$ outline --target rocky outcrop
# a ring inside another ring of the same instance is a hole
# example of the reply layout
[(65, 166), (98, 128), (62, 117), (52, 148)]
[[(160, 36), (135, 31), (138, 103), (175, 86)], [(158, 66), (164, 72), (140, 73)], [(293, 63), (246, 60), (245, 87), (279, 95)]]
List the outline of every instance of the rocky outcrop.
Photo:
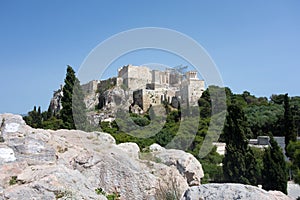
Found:
[[(115, 120), (118, 109), (122, 109), (128, 111), (129, 107), (132, 102), (132, 96), (131, 98), (132, 91), (127, 91), (118, 86), (113, 86), (100, 93), (95, 93), (93, 98), (98, 98), (98, 100), (96, 101), (98, 109), (100, 109), (100, 112), (96, 111), (88, 111), (87, 116), (92, 125), (98, 125), (100, 120), (101, 121), (106, 121), (110, 122), (114, 120)], [(88, 106), (87, 102), (89, 101), (89, 96), (86, 96), (85, 99), (86, 105)], [(94, 101), (90, 99), (92, 103)], [(93, 107), (95, 108), (96, 103)]]
[[(85, 132), (77, 130), (59, 130), (55, 131), (39, 129), (34, 129), (26, 125), (21, 116), (3, 113), (0, 117), (1, 125), (1, 135), (3, 139), (0, 143), (0, 200), (9, 199), (15, 200), (24, 199), (95, 199), (105, 200), (107, 194), (120, 193), (120, 200), (142, 200), (157, 200), (166, 199), (168, 195), (173, 194), (179, 199), (185, 200), (214, 199), (277, 199), (288, 200), (289, 198), (280, 192), (275, 191), (267, 192), (256, 187), (238, 184), (208, 184), (199, 186), (203, 173), (201, 165), (193, 156), (180, 150), (166, 149), (156, 144), (150, 145), (150, 151), (142, 152), (135, 143), (116, 144), (115, 140), (110, 134), (99, 132)], [(105, 195), (98, 191), (105, 191)]]
[(90, 94), (86, 94), (84, 97), (84, 102), (86, 106), (87, 109), (89, 110), (93, 110), (98, 106), (99, 102), (99, 93), (93, 92), (95, 93)]
[[(139, 147), (134, 143), (126, 143), (117, 145), (114, 138), (110, 134), (99, 132), (86, 132), (75, 130), (60, 130), (56, 131), (39, 129), (34, 129), (26, 125), (21, 116), (9, 114), (1, 114), (0, 121), (3, 121), (2, 135), (4, 139), (0, 144), (0, 199), (64, 199), (68, 198), (73, 199), (106, 199), (105, 195), (95, 192), (101, 189), (108, 194), (119, 193), (122, 199), (160, 199), (157, 194), (167, 190), (175, 190), (181, 196), (188, 187), (186, 178), (176, 165), (171, 163), (154, 159), (152, 153), (146, 152), (146, 156), (142, 157)], [(182, 152), (179, 153), (183, 157), (190, 157)]]
[(188, 189), (183, 196), (182, 200), (207, 200), (226, 199), (230, 199), (235, 200), (239, 199), (256, 200), (290, 200), (293, 199), (280, 192), (276, 191), (270, 191), (268, 192), (264, 190), (254, 186), (239, 184), (228, 183), (224, 184), (207, 184), (199, 186), (195, 186)]
[(153, 154), (156, 157), (161, 160), (161, 162), (169, 166), (175, 166), (176, 168), (180, 173), (186, 180), (189, 185), (189, 186), (200, 185), (201, 181), (201, 178), (205, 176), (204, 175), (201, 164), (199, 162), (192, 154), (184, 152), (185, 151), (180, 150), (170, 149), (166, 149), (162, 147), (157, 144), (154, 144), (150, 146), (150, 150)]
[(49, 107), (49, 111), (54, 115), (58, 113), (62, 108), (62, 105), (61, 100), (63, 96), (63, 88), (61, 84), (60, 89), (59, 89), (56, 91), (54, 91), (53, 96), (50, 101)]

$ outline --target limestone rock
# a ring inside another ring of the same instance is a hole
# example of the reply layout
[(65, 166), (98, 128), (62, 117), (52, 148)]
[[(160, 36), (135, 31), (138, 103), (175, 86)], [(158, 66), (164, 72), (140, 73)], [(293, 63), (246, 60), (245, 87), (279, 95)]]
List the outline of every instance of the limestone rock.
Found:
[(160, 145), (155, 143), (155, 144), (150, 145), (149, 149), (150, 149), (151, 152), (163, 151), (166, 149), (160, 146)]
[[(167, 165), (157, 159), (152, 160), (142, 160), (139, 156), (139, 147), (134, 143), (126, 143), (117, 145), (115, 140), (110, 134), (99, 132), (85, 132), (77, 130), (50, 130), (34, 129), (26, 125), (21, 116), (6, 114), (1, 114), (0, 120), (4, 119), (1, 131), (5, 141), (0, 144), (0, 199), (54, 199), (58, 198), (71, 199), (106, 199), (103, 195), (97, 194), (95, 190), (100, 189), (104, 190), (108, 194), (117, 192), (121, 195), (121, 199), (161, 199), (156, 194), (162, 193), (161, 190), (177, 190), (180, 197), (188, 187), (186, 179), (176, 165)], [(185, 157), (189, 157), (182, 152), (179, 154)], [(152, 153), (148, 154), (153, 157)]]
[(62, 104), (61, 100), (63, 96), (63, 88), (61, 84), (60, 90), (59, 88), (57, 91), (54, 91), (53, 96), (50, 101), (49, 108), (50, 112), (54, 114), (59, 112), (62, 108)]
[(15, 161), (16, 159), (13, 149), (12, 149), (8, 147), (1, 147), (0, 145), (0, 164), (3, 163)]
[(288, 196), (276, 191), (267, 192), (256, 187), (238, 184), (211, 184), (189, 187), (189, 185), (199, 185), (203, 174), (201, 164), (191, 155), (180, 150), (166, 149), (156, 144), (150, 145), (150, 152), (146, 152), (146, 157), (142, 158), (137, 145), (133, 143), (126, 143), (117, 145), (115, 140), (110, 134), (99, 132), (85, 132), (77, 130), (50, 130), (34, 129), (26, 125), (21, 116), (3, 113), (0, 117), (1, 125), (1, 135), (5, 139), (0, 144), (0, 200), (9, 199), (101, 199), (106, 200), (105, 196), (95, 192), (101, 189), (108, 194), (118, 192), (123, 200), (127, 199), (138, 200), (157, 200), (166, 199), (163, 195), (166, 191), (170, 191), (185, 200), (198, 199), (265, 199), (276, 199), (288, 200)]
[(150, 150), (151, 150), (155, 157), (160, 158), (161, 162), (169, 166), (175, 166), (180, 173), (180, 174), (184, 176), (189, 186), (198, 185), (200, 185), (201, 181), (201, 178), (204, 177), (204, 173), (201, 165), (197, 159), (191, 154), (183, 151), (182, 150), (168, 149), (161, 147), (157, 144), (155, 144), (150, 146)]
[(230, 199), (237, 199), (258, 200), (290, 200), (293, 199), (280, 192), (276, 191), (276, 192), (272, 191), (268, 192), (264, 190), (254, 186), (240, 184), (227, 183), (223, 184), (206, 184), (199, 186), (195, 186), (188, 189), (181, 200), (197, 200), (202, 199), (200, 200)]
[(133, 158), (138, 159), (139, 157), (140, 148), (139, 147), (136, 143), (129, 142), (127, 143), (122, 143), (117, 146), (123, 150), (123, 151), (128, 153), (129, 156)]
[(99, 93), (94, 92), (90, 94), (86, 94), (84, 97), (84, 102), (86, 106), (87, 109), (91, 110), (95, 109), (96, 105), (97, 107), (99, 103)]
[(95, 187), (78, 171), (70, 169), (62, 165), (55, 166), (47, 165), (45, 166), (41, 165), (39, 166), (30, 166), (25, 169), (20, 175), (19, 173), (17, 180), (18, 184), (14, 187), (10, 187), (4, 191), (4, 197), (10, 199), (59, 199), (57, 198), (66, 199), (107, 199), (101, 195), (97, 195), (95, 192)]
[(287, 191), (289, 196), (290, 196), (296, 199), (297, 198), (300, 196), (300, 185), (295, 183), (292, 181), (288, 181)]

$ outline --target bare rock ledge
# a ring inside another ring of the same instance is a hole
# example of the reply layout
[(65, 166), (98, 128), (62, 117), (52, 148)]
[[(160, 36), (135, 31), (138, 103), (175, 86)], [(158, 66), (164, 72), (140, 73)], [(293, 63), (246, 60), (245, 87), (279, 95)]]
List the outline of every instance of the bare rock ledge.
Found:
[(21, 116), (10, 114), (0, 114), (1, 130), (1, 136), (4, 140), (0, 145), (0, 200), (20, 200), (41, 199), (45, 200), (60, 199), (101, 199), (106, 200), (106, 196), (95, 192), (101, 188), (107, 195), (118, 191), (121, 200), (163, 200), (158, 194), (164, 191), (176, 190), (182, 200), (217, 199), (291, 199), (280, 192), (267, 192), (256, 187), (237, 184), (212, 184), (200, 185), (201, 179), (204, 175), (201, 164), (190, 154), (180, 150), (166, 149), (156, 144), (151, 145), (150, 152), (141, 152), (138, 146), (134, 143), (125, 143), (117, 145), (114, 138), (110, 134), (99, 132), (85, 132), (77, 130), (52, 130), (34, 129), (25, 124)]

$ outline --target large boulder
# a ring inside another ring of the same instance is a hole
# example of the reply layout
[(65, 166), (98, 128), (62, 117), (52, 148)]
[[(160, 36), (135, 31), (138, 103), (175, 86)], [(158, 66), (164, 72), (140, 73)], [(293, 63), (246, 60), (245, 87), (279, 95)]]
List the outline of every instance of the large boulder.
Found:
[[(170, 155), (168, 159), (164, 154), (158, 154), (156, 159), (151, 152), (145, 152), (149, 157), (141, 157), (141, 153), (139, 147), (134, 143), (116, 144), (115, 140), (110, 134), (99, 132), (85, 132), (77, 130), (52, 130), (34, 129), (26, 125), (21, 116), (9, 114), (0, 114), (1, 130), (1, 136), (3, 139), (0, 143), (0, 200), (5, 199), (97, 199), (104, 199), (107, 194), (119, 193), (122, 199), (163, 199), (168, 192), (174, 193), (179, 199), (188, 188), (187, 175), (186, 171), (190, 173), (190, 159), (193, 163), (195, 158), (183, 152), (172, 152), (180, 156)], [(170, 163), (178, 163), (176, 166)], [(198, 162), (198, 167), (201, 166)]]
[(133, 158), (138, 159), (139, 157), (140, 150), (139, 146), (135, 143), (129, 142), (125, 143), (122, 143), (117, 146), (120, 148), (130, 156)]
[(160, 160), (163, 163), (169, 166), (175, 166), (180, 173), (186, 180), (190, 187), (191, 186), (200, 185), (201, 183), (201, 178), (205, 177), (204, 176), (204, 173), (201, 165), (197, 159), (191, 154), (185, 152), (181, 150), (170, 149), (166, 149), (162, 147), (157, 144), (154, 144), (150, 146), (150, 150), (154, 156)]
[(254, 186), (240, 184), (226, 183), (224, 184), (206, 184), (199, 186), (195, 186), (188, 189), (181, 200), (207, 200), (226, 199), (230, 199), (235, 200), (239, 199), (256, 200), (289, 200), (293, 199), (278, 191), (270, 191), (268, 192), (264, 190)]

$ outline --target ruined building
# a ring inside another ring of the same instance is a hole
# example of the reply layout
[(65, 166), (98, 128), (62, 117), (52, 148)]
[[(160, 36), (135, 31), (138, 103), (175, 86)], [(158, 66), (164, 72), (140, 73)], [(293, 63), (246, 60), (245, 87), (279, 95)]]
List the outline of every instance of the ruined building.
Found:
[(205, 88), (203, 80), (199, 80), (197, 76), (197, 71), (190, 71), (183, 74), (175, 70), (171, 69), (167, 69), (164, 71), (156, 70), (152, 70), (147, 67), (143, 66), (138, 66), (128, 65), (123, 67), (118, 70), (118, 77), (117, 84), (123, 84), (128, 90), (133, 91), (133, 104), (137, 105), (145, 111), (148, 110), (151, 105), (157, 105), (161, 104), (165, 102), (174, 105), (178, 105), (178, 103), (192, 105), (196, 105), (203, 92)]
[[(129, 65), (121, 67), (118, 71), (118, 76), (104, 80), (95, 80), (81, 86), (85, 96), (84, 100), (87, 108), (90, 112), (96, 108), (107, 110), (101, 114), (107, 113), (100, 119), (105, 119), (109, 116), (113, 116), (117, 106), (122, 105), (126, 108), (133, 107), (138, 107), (143, 112), (147, 111), (151, 106), (160, 105), (164, 103), (168, 103), (177, 108), (181, 105), (197, 105), (198, 100), (201, 96), (205, 88), (204, 81), (198, 79), (196, 71), (190, 71), (183, 73), (173, 68), (162, 70), (153, 70), (145, 66), (138, 66)], [(61, 104), (62, 88), (54, 93), (54, 95), (51, 101), (50, 110), (56, 113), (62, 108)]]

